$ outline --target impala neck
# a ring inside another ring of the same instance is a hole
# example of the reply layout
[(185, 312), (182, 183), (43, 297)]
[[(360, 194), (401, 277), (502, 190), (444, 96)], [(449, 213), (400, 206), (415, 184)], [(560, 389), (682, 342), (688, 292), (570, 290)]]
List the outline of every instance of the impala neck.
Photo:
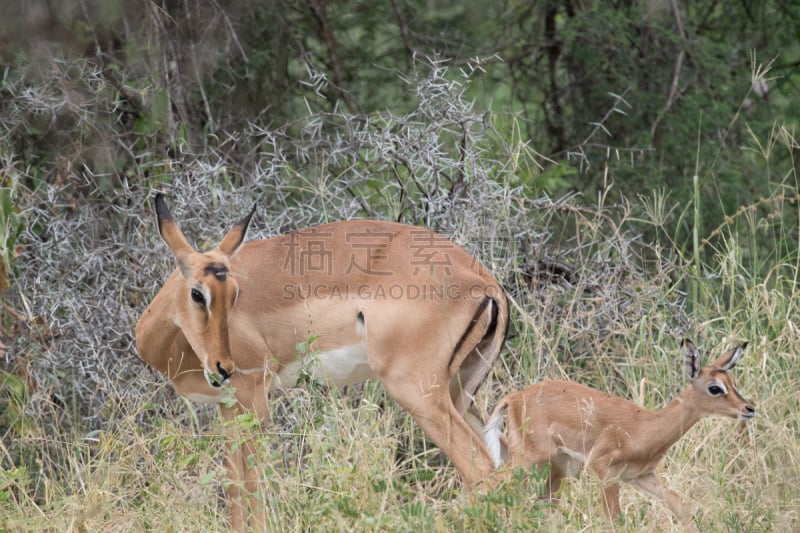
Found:
[(140, 357), (147, 363), (165, 374), (169, 373), (169, 358), (164, 356), (169, 353), (175, 339), (180, 330), (176, 324), (172, 315), (164, 310), (173, 309), (175, 296), (169, 291), (161, 290), (156, 296), (140, 318), (136, 326), (136, 341)]
[(675, 399), (659, 411), (655, 412), (650, 433), (653, 437), (652, 442), (654, 450), (659, 454), (664, 453), (703, 417), (695, 407), (692, 396), (694, 392), (690, 385)]

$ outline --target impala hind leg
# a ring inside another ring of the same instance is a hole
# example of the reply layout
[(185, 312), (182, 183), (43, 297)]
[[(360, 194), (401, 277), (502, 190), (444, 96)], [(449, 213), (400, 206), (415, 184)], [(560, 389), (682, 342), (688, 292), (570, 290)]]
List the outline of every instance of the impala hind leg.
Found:
[(542, 442), (534, 440), (523, 441), (522, 433), (527, 430), (524, 426), (520, 428), (515, 428), (509, 437), (508, 442), (509, 465), (514, 469), (522, 468), (529, 473), (540, 472), (543, 468), (548, 467), (545, 490), (539, 498), (553, 502), (559, 501), (559, 493), (565, 477), (572, 477), (573, 467), (570, 466), (569, 457), (557, 452), (559, 448), (555, 443), (546, 441)]
[(478, 393), (473, 396), (466, 394), (462, 386), (462, 382), (459, 375), (452, 380), (451, 379), (450, 390), (451, 399), (457, 411), (464, 419), (473, 431), (479, 435), (483, 432), (484, 422), (484, 417), (477, 405)]
[(602, 499), (603, 509), (608, 519), (612, 521), (618, 521), (621, 517), (621, 509), (619, 499), (619, 494), (620, 486), (617, 481), (605, 483), (602, 489)]
[(491, 459), (481, 439), (455, 408), (449, 391), (446, 378), (437, 378), (436, 373), (424, 377), (396, 379), (386, 379), (378, 376), (389, 393), (404, 409), (408, 411), (425, 433), (453, 463), (467, 487), (471, 487), (488, 476), (492, 469)]
[(543, 498), (548, 500), (551, 502), (557, 502), (560, 496), (560, 492), (563, 482), (566, 477), (573, 477), (566, 474), (558, 464), (551, 463), (547, 481), (547, 488), (545, 494), (543, 494)]

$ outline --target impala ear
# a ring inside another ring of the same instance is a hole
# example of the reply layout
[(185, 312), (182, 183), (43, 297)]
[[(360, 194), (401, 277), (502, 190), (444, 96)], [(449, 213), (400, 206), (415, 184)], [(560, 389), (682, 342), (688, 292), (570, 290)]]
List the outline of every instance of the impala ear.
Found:
[(691, 340), (687, 339), (683, 339), (681, 343), (681, 352), (684, 359), (685, 369), (687, 376), (690, 380), (694, 380), (699, 375), (700, 365), (700, 358), (698, 350)]
[(748, 343), (744, 341), (744, 343), (727, 352), (718, 358), (714, 363), (714, 365), (726, 371), (726, 372), (734, 368), (743, 354)]
[(184, 236), (171, 214), (165, 202), (162, 194), (158, 193), (155, 198), (156, 213), (159, 232), (177, 260), (180, 269), (184, 277), (188, 277), (190, 269), (188, 263), (188, 257), (195, 251)]
[(254, 204), (252, 210), (230, 230), (227, 233), (219, 244), (217, 248), (221, 253), (231, 258), (236, 253), (243, 243), (248, 227), (256, 209), (256, 204)]

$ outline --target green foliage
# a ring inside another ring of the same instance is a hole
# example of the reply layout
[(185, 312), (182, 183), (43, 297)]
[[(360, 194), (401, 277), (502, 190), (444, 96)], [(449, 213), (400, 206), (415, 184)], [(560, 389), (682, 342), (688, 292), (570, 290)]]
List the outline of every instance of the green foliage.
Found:
[(9, 372), (0, 369), (0, 435), (8, 435), (14, 438), (29, 433), (31, 422), (24, 409), (30, 400), (30, 391), (28, 383), (21, 377)]
[[(762, 139), (774, 126), (773, 116), (796, 125), (800, 111), (796, 100), (799, 10), (792, 4), (773, 2), (724, 6), (711, 0), (684, 4), (661, 2), (606, 4), (571, 2), (512, 2), (502, 7), (472, 0), (465, 2), (310, 2), (299, 7), (289, 2), (186, 5), (168, 1), (161, 9), (142, 13), (131, 4), (115, 1), (76, 10), (73, 19), (45, 10), (40, 15), (53, 23), (53, 37), (69, 44), (43, 68), (32, 68), (40, 50), (23, 40), (17, 62), (9, 62), (3, 77), (6, 140), (13, 152), (46, 165), (50, 178), (66, 168), (85, 167), (87, 179), (106, 195), (115, 191), (118, 176), (152, 176), (164, 153), (191, 153), (215, 144), (238, 160), (247, 159), (249, 146), (224, 141), (227, 134), (256, 124), (300, 134), (298, 119), (311, 111), (367, 115), (391, 109), (397, 116), (411, 112), (419, 102), (412, 85), (398, 80), (418, 80), (430, 58), (451, 67), (445, 79), (456, 83), (466, 71), (476, 81), (465, 88), (478, 110), (491, 110), (502, 138), (548, 158), (548, 164), (520, 170), (520, 183), (556, 197), (574, 189), (592, 198), (602, 190), (606, 172), (615, 180), (614, 198), (630, 197), (646, 189), (668, 188), (678, 203), (694, 198), (693, 175), (698, 174), (701, 197), (715, 220), (770, 190), (757, 177), (751, 154), (739, 149), (751, 133)], [(783, 152), (767, 155), (774, 176), (785, 176), (792, 162)], [(368, 194), (392, 194), (379, 185), (393, 179), (393, 174), (378, 175)], [(12, 37), (24, 33), (29, 22), (21, 15)], [(46, 78), (53, 80), (23, 95), (24, 88)]]
[(535, 466), (528, 470), (520, 468), (505, 476), (499, 484), (487, 492), (478, 495), (463, 509), (463, 517), (451, 524), (451, 529), (460, 531), (477, 530), (497, 531), (502, 530), (527, 531), (539, 530), (544, 526), (547, 512), (551, 505), (543, 498), (547, 490), (547, 476), (549, 472), (549, 465), (539, 469)]
[[(512, 339), (482, 391), (486, 410), (504, 393), (548, 377), (568, 377), (656, 408), (683, 386), (676, 340), (689, 335), (713, 352), (745, 338), (752, 344), (737, 371), (739, 389), (757, 404), (758, 417), (745, 429), (717, 420), (701, 424), (673, 449), (664, 467), (670, 485), (695, 503), (698, 524), (705, 530), (798, 530), (798, 462), (798, 333), (800, 214), (797, 177), (799, 10), (792, 2), (511, 2), (502, 6), (484, 2), (163, 2), (156, 6), (118, 1), (88, 3), (69, 0), (34, 9), (35, 18), (11, 3), (3, 26), (0, 139), (4, 176), (0, 190), (0, 256), (14, 290), (3, 293), (2, 360), (13, 363), (24, 355), (41, 381), (37, 390), (14, 372), (0, 371), (0, 529), (217, 531), (227, 529), (222, 450), (257, 434), (259, 447), (248, 460), (264, 473), (262, 484), (273, 530), (458, 531), (508, 530), (599, 531), (609, 529), (597, 502), (598, 482), (590, 476), (567, 484), (558, 506), (541, 502), (543, 473), (518, 471), (490, 488), (466, 495), (449, 463), (375, 382), (341, 391), (326, 387), (310, 365), (300, 369), (302, 388), (272, 395), (273, 418), (267, 427), (247, 413), (220, 425), (213, 410), (181, 401), (137, 360), (132, 335), (135, 319), (174, 266), (154, 228), (149, 198), (154, 189), (172, 193), (187, 233), (203, 249), (215, 245), (224, 226), (258, 202), (252, 233), (264, 237), (324, 221), (367, 216), (432, 226), (466, 245), (502, 281), (512, 297)], [(670, 529), (672, 520), (662, 506), (629, 493), (623, 529)], [(314, 364), (314, 336), (297, 345), (297, 354)]]
[(13, 192), (12, 188), (4, 187), (0, 187), (0, 263), (0, 293), (2, 293), (8, 285), (8, 276), (12, 269), (12, 263), (16, 253), (17, 244), (19, 236), (23, 229), (23, 225), (19, 218), (16, 207), (12, 200)]
[[(376, 384), (344, 392), (312, 384), (272, 398), (274, 417), (265, 429), (253, 415), (243, 415), (224, 425), (202, 420), (205, 429), (158, 415), (159, 424), (150, 423), (151, 397), (133, 398), (110, 410), (109, 425), (103, 431), (89, 431), (88, 421), (76, 421), (75, 431), (44, 437), (52, 415), (32, 410), (31, 431), (15, 436), (14, 447), (28, 455), (24, 461), (5, 455), (0, 466), (0, 510), (7, 530), (76, 524), (87, 529), (153, 529), (196, 531), (227, 528), (224, 499), (218, 497), (226, 475), (219, 459), (225, 445), (241, 446), (243, 435), (258, 434), (259, 449), (250, 462), (264, 472), (262, 492), (269, 503), (270, 529), (447, 530), (515, 530), (602, 531), (608, 528), (598, 503), (599, 483), (591, 475), (567, 483), (558, 505), (541, 501), (546, 471), (516, 471), (492, 487), (467, 494), (460, 491), (456, 474)], [(584, 256), (563, 248), (578, 270), (589, 293), (568, 283), (539, 283), (516, 295), (515, 326), (517, 332), (486, 386), (488, 408), (502, 394), (563, 370), (571, 377), (656, 408), (683, 385), (675, 338), (688, 333), (715, 353), (742, 338), (752, 342), (735, 373), (740, 391), (755, 402), (759, 416), (746, 428), (736, 428), (727, 420), (708, 420), (692, 430), (672, 451), (663, 469), (670, 486), (691, 500), (702, 530), (764, 529), (789, 530), (796, 528), (797, 474), (783, 466), (800, 460), (795, 436), (800, 425), (798, 397), (773, 392), (800, 387), (794, 354), (800, 347), (800, 337), (792, 324), (799, 298), (794, 280), (800, 263), (795, 253), (773, 262), (775, 251), (751, 246), (763, 234), (777, 234), (799, 214), (797, 200), (775, 196), (743, 209), (700, 244), (714, 250), (701, 264), (704, 275), (689, 325), (675, 301), (681, 284), (693, 281), (692, 258), (669, 247), (650, 251), (661, 259), (645, 277), (635, 265), (603, 271), (591, 257), (607, 258), (612, 251), (620, 263), (635, 247), (627, 229), (648, 220), (645, 207), (633, 204), (637, 217), (610, 209), (596, 210), (565, 204), (549, 215), (552, 226), (567, 225), (558, 217), (573, 218), (592, 238), (576, 247)], [(623, 494), (626, 511), (624, 529), (670, 529), (672, 521), (666, 508), (633, 491)], [(314, 355), (313, 337), (298, 345), (298, 352)], [(781, 215), (768, 218), (762, 214), (781, 205)], [(764, 276), (758, 266), (767, 261), (775, 267)], [(130, 388), (119, 379), (110, 384), (121, 391)], [(167, 399), (159, 409), (171, 410), (176, 400)], [(606, 285), (593, 286), (599, 277)]]

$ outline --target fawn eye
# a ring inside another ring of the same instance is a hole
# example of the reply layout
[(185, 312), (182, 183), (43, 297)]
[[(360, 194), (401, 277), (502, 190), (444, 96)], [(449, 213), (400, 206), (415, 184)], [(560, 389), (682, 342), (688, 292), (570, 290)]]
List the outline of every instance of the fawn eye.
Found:
[(201, 305), (205, 306), (205, 300), (204, 296), (199, 290), (195, 289), (191, 289), (191, 299), (195, 302)]
[(724, 394), (724, 389), (716, 385), (712, 385), (708, 387), (708, 392), (713, 396), (717, 396), (723, 394)]

